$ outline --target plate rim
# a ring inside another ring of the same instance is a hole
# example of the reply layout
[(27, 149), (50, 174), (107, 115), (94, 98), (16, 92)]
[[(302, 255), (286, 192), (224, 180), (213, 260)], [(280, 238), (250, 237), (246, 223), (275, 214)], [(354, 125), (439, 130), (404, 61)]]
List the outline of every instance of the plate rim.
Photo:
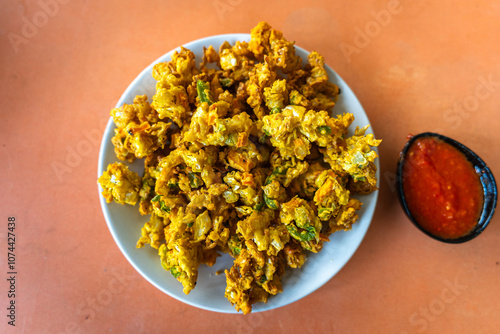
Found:
[[(136, 271), (151, 284), (164, 293), (184, 303), (198, 308), (221, 313), (235, 314), (238, 313), (228, 300), (227, 303), (231, 308), (229, 309), (221, 309), (212, 307), (195, 302), (189, 299), (189, 295), (185, 295), (181, 298), (163, 287), (148, 275), (129, 255), (117, 233), (115, 224), (108, 208), (109, 204), (101, 194), (102, 189), (98, 183), (98, 189), (101, 208), (104, 217), (109, 230), (115, 242), (123, 255)], [(256, 313), (270, 310), (282, 307), (295, 302), (307, 296), (322, 287), (335, 276), (344, 268), (354, 255), (363, 241), (371, 224), (378, 201), (379, 188), (367, 196), (373, 196), (369, 207), (363, 212), (364, 218), (369, 217), (368, 221), (362, 230), (358, 230), (359, 237), (359, 241), (345, 259), (345, 261), (327, 278), (322, 280), (312, 288), (309, 289), (304, 293), (288, 300), (284, 303), (278, 305), (274, 305), (271, 300), (276, 297), (270, 296), (268, 303), (262, 303), (252, 304), (253, 308), (252, 313)], [(156, 63), (167, 61), (175, 51), (179, 51), (181, 47), (180, 45), (157, 58), (141, 71), (127, 87), (120, 97), (116, 104), (115, 108), (121, 107), (126, 101), (139, 83), (147, 76), (151, 73), (153, 67)], [(107, 146), (111, 145), (110, 135), (114, 130), (115, 126), (111, 115), (105, 129), (101, 142), (98, 160), (98, 176), (99, 178), (106, 169), (105, 162), (106, 158), (105, 154)], [(189, 50), (192, 45), (203, 43), (204, 46), (212, 45), (212, 39), (237, 40), (250, 40), (250, 34), (246, 33), (236, 33), (232, 34), (224, 34), (208, 36), (191, 41), (181, 45)], [(364, 115), (370, 124), (369, 118), (359, 100), (350, 87), (329, 65), (325, 63), (325, 68), (336, 76), (350, 91), (354, 100), (359, 106)], [(376, 174), (378, 186), (380, 183), (380, 166), (379, 159), (376, 159), (375, 164), (377, 168)], [(294, 44), (295, 49), (303, 53), (308, 54), (311, 52)], [(370, 125), (369, 132), (375, 135), (372, 127)], [(377, 147), (373, 147), (372, 149), (379, 155)], [(338, 233), (349, 233), (352, 231), (339, 231)], [(315, 254), (312, 253), (307, 255), (308, 258)], [(284, 289), (279, 295), (286, 293)], [(329, 80), (333, 79), (329, 75)], [(118, 161), (115, 156), (115, 161)]]

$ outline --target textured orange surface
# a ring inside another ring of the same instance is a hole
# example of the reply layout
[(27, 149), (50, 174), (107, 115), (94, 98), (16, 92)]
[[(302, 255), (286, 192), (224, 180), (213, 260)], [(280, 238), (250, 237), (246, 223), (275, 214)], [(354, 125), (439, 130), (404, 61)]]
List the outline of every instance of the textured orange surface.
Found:
[[(499, 327), (500, 297), (500, 216), (499, 212), (484, 233), (472, 241), (458, 245), (440, 243), (425, 236), (408, 221), (398, 204), (393, 180), (397, 157), (408, 135), (432, 130), (456, 139), (476, 151), (500, 177), (499, 143), (500, 69), (500, 6), (497, 1), (420, 1), (400, 0), (285, 2), (236, 0), (184, 1), (149, 1), (5, 0), (0, 2), (0, 203), (0, 333), (342, 333), (496, 333)], [(379, 202), (372, 224), (360, 248), (346, 266), (323, 287), (302, 300), (276, 310), (246, 316), (221, 314), (194, 308), (165, 295), (142, 278), (124, 258), (109, 233), (99, 204), (96, 180), (99, 145), (109, 112), (130, 82), (153, 60), (181, 44), (210, 35), (248, 31), (263, 19), (307, 50), (318, 50), (351, 87), (364, 106), (377, 136), (384, 140), (380, 148), (381, 173)], [(16, 234), (16, 327), (7, 326), (7, 217), (14, 215), (17, 221)]]

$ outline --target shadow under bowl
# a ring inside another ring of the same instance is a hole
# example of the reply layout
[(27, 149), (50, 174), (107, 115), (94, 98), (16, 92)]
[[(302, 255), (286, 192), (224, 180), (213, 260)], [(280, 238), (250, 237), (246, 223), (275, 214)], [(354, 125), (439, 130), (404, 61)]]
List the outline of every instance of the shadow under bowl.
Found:
[[(458, 142), (445, 136), (436, 133), (426, 132), (411, 137), (405, 145), (400, 154), (397, 166), (396, 179), (396, 186), (398, 197), (404, 211), (412, 223), (425, 234), (437, 240), (448, 243), (462, 243), (471, 240), (480, 234), (486, 227), (492, 218), (496, 207), (497, 199), (497, 186), (493, 174), (482, 159), (470, 149)], [(423, 138), (435, 138), (449, 144), (463, 154), (469, 162), (471, 162), (476, 172), (479, 176), (483, 191), (483, 198), (484, 200), (482, 210), (478, 221), (475, 227), (467, 234), (461, 237), (448, 239), (432, 234), (421, 226), (410, 210), (407, 202), (403, 188), (404, 179), (403, 168), (405, 164), (408, 151), (414, 142)]]

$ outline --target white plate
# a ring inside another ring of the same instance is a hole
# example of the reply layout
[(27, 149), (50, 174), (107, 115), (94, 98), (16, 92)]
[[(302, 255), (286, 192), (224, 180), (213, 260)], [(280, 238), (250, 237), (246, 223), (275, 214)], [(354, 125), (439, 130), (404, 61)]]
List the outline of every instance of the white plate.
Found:
[[(187, 296), (182, 291), (182, 285), (168, 272), (162, 268), (157, 251), (147, 245), (140, 249), (135, 248), (143, 224), (149, 220), (149, 216), (140, 216), (137, 207), (113, 203), (107, 204), (101, 194), (100, 200), (104, 216), (113, 237), (125, 257), (142, 276), (157, 288), (171, 296), (190, 305), (209, 310), (228, 313), (236, 313), (235, 309), (224, 296), (226, 284), (224, 274), (216, 275), (217, 271), (231, 268), (233, 259), (226, 254), (218, 258), (217, 262), (212, 268), (201, 264), (196, 288)], [(253, 312), (268, 310), (286, 305), (302, 298), (316, 290), (328, 281), (347, 263), (360, 244), (370, 224), (376, 206), (378, 190), (369, 195), (357, 197), (364, 203), (359, 213), (360, 218), (351, 231), (332, 234), (330, 242), (325, 243), (322, 251), (318, 254), (308, 253), (308, 259), (302, 268), (293, 270), (288, 268), (283, 280), (283, 293), (270, 297), (268, 303), (258, 303), (253, 305)], [(357, 98), (345, 82), (329, 67), (325, 66), (331, 81), (339, 86), (342, 92), (334, 110), (334, 114), (349, 112), (354, 114), (355, 120), (350, 130), (351, 135), (357, 124), (361, 127), (369, 123), (367, 116)], [(145, 94), (150, 98), (154, 95), (156, 82), (151, 74), (154, 64), (170, 60), (173, 50), (158, 59), (145, 69), (139, 75), (128, 87), (116, 105), (120, 108), (124, 103), (131, 104), (135, 96)], [(250, 41), (250, 34), (228, 34), (204, 38), (184, 45), (196, 55), (197, 65), (201, 62), (204, 46), (213, 45), (216, 51), (225, 40), (232, 44), (239, 40)], [(98, 165), (98, 176), (102, 175), (109, 164), (117, 161), (111, 141), (115, 126), (111, 117), (102, 140)], [(144, 162), (140, 160), (130, 164), (130, 168), (142, 175)], [(296, 46), (296, 53), (305, 61), (309, 52)], [(379, 170), (378, 158), (376, 164)], [(380, 175), (377, 170), (377, 180)]]

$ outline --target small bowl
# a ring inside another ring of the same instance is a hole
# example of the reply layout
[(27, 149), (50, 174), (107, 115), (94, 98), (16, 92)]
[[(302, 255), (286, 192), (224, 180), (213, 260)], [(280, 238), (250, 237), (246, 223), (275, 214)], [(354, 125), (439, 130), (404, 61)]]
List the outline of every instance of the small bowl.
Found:
[[(429, 236), (437, 240), (448, 243), (462, 243), (471, 240), (480, 234), (486, 227), (492, 218), (496, 207), (497, 199), (497, 186), (493, 174), (484, 161), (476, 154), (471, 150), (462, 144), (448, 137), (438, 134), (429, 132), (425, 132), (414, 136), (408, 140), (400, 154), (397, 166), (396, 179), (396, 187), (399, 199), (404, 211), (412, 223), (424, 233)], [(408, 207), (403, 189), (403, 170), (406, 155), (409, 149), (416, 140), (425, 137), (433, 137), (449, 144), (457, 149), (464, 154), (467, 159), (471, 162), (480, 178), (483, 190), (484, 201), (481, 214), (477, 224), (473, 230), (466, 235), (452, 239), (443, 238), (435, 235), (422, 228), (411, 212)]]

